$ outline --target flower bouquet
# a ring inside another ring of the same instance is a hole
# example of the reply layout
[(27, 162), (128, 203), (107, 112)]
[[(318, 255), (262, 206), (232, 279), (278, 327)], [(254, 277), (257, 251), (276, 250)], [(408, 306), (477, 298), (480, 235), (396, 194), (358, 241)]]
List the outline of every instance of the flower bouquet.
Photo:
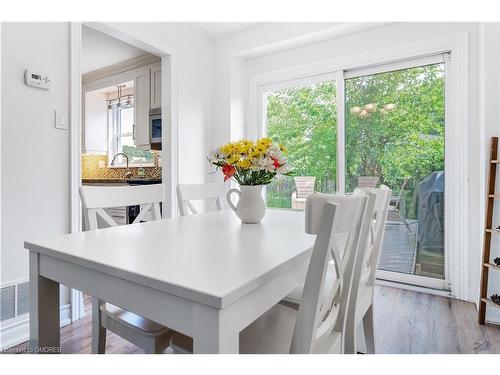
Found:
[[(227, 195), (228, 203), (244, 223), (257, 223), (264, 217), (266, 208), (262, 195), (262, 187), (272, 182), (273, 178), (279, 175), (291, 175), (286, 158), (286, 148), (282, 145), (275, 142), (270, 138), (262, 138), (255, 141), (244, 139), (224, 145), (212, 151), (208, 157), (209, 162), (221, 170), (224, 176), (224, 181), (234, 179), (240, 186), (241, 191), (236, 189), (231, 189)], [(230, 198), (232, 193), (238, 194), (241, 198), (235, 207)]]

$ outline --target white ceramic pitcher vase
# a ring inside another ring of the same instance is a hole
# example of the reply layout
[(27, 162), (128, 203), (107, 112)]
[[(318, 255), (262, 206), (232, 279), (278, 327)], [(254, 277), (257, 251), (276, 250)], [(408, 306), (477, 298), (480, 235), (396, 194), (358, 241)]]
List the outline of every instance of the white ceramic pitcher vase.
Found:
[[(234, 188), (229, 190), (227, 193), (227, 201), (230, 206), (243, 223), (253, 224), (254, 223), (259, 223), (266, 213), (266, 204), (263, 198), (262, 191), (264, 185), (258, 185), (254, 186), (248, 185), (241, 185), (239, 190)], [(234, 193), (238, 194), (239, 200), (235, 206), (230, 197)]]

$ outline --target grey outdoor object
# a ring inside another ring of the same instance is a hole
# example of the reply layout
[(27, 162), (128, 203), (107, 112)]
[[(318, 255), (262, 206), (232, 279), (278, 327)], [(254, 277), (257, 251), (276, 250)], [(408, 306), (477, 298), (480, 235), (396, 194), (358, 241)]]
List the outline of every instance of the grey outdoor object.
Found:
[(431, 173), (416, 186), (415, 193), (417, 208), (417, 216), (419, 224), (418, 243), (421, 248), (429, 251), (442, 253), (444, 245), (444, 199), (445, 177), (444, 171), (437, 171)]

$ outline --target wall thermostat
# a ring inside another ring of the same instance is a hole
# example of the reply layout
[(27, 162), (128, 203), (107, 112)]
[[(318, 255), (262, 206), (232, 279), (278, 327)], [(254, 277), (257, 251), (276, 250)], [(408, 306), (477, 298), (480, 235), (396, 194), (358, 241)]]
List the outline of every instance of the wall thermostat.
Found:
[(51, 85), (51, 81), (48, 76), (36, 72), (26, 68), (25, 73), (25, 84), (30, 86), (47, 90), (50, 90)]

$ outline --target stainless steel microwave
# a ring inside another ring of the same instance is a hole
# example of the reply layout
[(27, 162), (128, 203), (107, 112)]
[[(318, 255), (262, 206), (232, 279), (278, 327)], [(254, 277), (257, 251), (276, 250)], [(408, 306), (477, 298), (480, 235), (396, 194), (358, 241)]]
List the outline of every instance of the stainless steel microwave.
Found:
[(156, 108), (158, 109), (151, 109), (149, 112), (149, 119), (150, 139), (150, 143), (161, 143), (162, 139), (162, 121), (161, 108)]

